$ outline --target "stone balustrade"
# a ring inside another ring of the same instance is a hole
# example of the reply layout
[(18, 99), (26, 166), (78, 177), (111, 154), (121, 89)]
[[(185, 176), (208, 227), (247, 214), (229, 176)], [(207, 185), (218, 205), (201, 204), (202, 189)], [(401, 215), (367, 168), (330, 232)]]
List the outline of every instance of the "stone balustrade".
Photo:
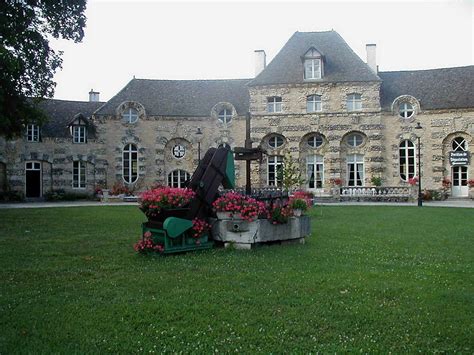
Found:
[(340, 201), (380, 201), (403, 202), (409, 201), (413, 194), (412, 189), (408, 186), (404, 187), (394, 186), (383, 186), (379, 187), (340, 187)]

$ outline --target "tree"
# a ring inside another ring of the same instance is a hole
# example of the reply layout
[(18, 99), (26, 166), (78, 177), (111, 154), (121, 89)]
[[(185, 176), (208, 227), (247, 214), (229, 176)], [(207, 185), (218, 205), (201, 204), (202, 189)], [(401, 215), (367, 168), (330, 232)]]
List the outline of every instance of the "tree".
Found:
[(55, 85), (53, 78), (56, 71), (62, 64), (61, 51), (55, 52), (48, 43), (51, 38), (60, 38), (80, 42), (84, 36), (86, 0), (3, 0), (0, 4), (0, 39), (1, 43), (0, 54), (0, 135), (10, 138), (17, 137), (23, 133), (25, 125), (29, 123), (42, 124), (46, 118), (37, 107), (40, 98), (53, 97)]
[(284, 157), (282, 167), (278, 172), (283, 188), (287, 191), (300, 188), (305, 181), (302, 177), (298, 162), (288, 153)]

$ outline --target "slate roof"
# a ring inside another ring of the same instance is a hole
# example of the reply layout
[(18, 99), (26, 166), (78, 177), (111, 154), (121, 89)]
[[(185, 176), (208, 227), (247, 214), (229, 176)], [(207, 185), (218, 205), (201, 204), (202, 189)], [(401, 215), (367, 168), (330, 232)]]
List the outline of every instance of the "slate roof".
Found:
[(208, 80), (166, 80), (132, 79), (123, 89), (95, 113), (98, 115), (114, 115), (117, 107), (125, 101), (136, 101), (144, 106), (147, 115), (156, 116), (184, 116), (209, 117), (212, 109), (218, 102), (228, 102), (233, 105), (239, 115), (244, 115), (249, 109), (249, 91), (246, 85), (250, 79)]
[(262, 72), (253, 80), (248, 84), (252, 86), (278, 84), (294, 84), (308, 82), (304, 80), (304, 66), (302, 58), (309, 48), (313, 47), (324, 55), (323, 74), (323, 78), (317, 82), (355, 82), (380, 81), (380, 78), (353, 51), (339, 34), (334, 31), (328, 31), (324, 32), (295, 32), (280, 51)]
[(381, 87), (381, 105), (383, 109), (389, 110), (395, 98), (402, 95), (410, 95), (419, 100), (422, 110), (429, 109), (474, 108), (474, 66), (466, 66), (464, 67), (446, 68), (425, 70), (409, 71), (379, 72), (379, 76), (383, 81)]
[(39, 108), (46, 114), (49, 119), (47, 123), (41, 128), (41, 135), (47, 137), (70, 137), (68, 125), (73, 120), (76, 115), (81, 114), (86, 118), (91, 117), (92, 113), (105, 103), (101, 102), (77, 101), (50, 99), (45, 99), (38, 104)]

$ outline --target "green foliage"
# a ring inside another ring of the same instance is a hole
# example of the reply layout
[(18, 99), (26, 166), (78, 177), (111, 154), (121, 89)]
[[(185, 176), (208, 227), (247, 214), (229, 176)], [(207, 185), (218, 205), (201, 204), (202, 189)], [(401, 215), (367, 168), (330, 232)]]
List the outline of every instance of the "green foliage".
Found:
[(138, 256), (132, 247), (141, 233), (142, 213), (135, 207), (101, 207), (22, 209), (0, 209), (0, 323), (1, 327), (0, 348), (2, 353), (127, 353), (144, 352), (209, 354), (214, 353), (290, 353), (472, 353), (474, 349), (473, 334), (474, 305), (473, 270), (474, 237), (470, 221), (474, 220), (474, 209), (376, 206), (326, 206), (312, 208), (312, 234), (305, 245), (276, 245), (248, 251), (217, 249), (165, 257)]
[(87, 193), (65, 192), (64, 190), (60, 189), (52, 192), (48, 192), (44, 194), (45, 199), (48, 201), (68, 201), (85, 200), (89, 200), (94, 199), (92, 195)]
[(288, 153), (284, 156), (282, 168), (278, 171), (279, 179), (282, 183), (283, 188), (287, 191), (300, 188), (305, 181), (302, 176), (298, 162), (298, 160), (294, 158)]
[(308, 207), (308, 206), (307, 202), (303, 199), (297, 198), (293, 198), (295, 199), (291, 199), (289, 204), (292, 209), (298, 209), (304, 212), (307, 211)]
[(382, 178), (380, 177), (372, 176), (371, 181), (371, 182), (374, 186), (378, 186), (377, 187), (382, 185)]
[(83, 29), (86, 21), (84, 13), (86, 6), (86, 0), (64, 1), (19, 1), (12, 0), (2, 2), (1, 9), (0, 34), (0, 134), (10, 138), (21, 135), (25, 124), (32, 122), (40, 124), (47, 118), (36, 108), (39, 99), (28, 99), (33, 98), (53, 97), (55, 86), (53, 77), (57, 69), (61, 67), (61, 58), (62, 52), (55, 52), (49, 45), (49, 37), (57, 38), (70, 39), (76, 42), (81, 41), (84, 35)]

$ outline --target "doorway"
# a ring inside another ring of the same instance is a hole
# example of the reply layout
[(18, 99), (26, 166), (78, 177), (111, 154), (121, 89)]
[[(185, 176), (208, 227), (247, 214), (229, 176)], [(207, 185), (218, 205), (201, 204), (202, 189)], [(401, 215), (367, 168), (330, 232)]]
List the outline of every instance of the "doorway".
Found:
[(468, 180), (468, 166), (452, 166), (452, 176), (453, 180), (452, 185), (452, 197), (468, 197), (469, 193)]
[(26, 185), (26, 189), (25, 194), (27, 198), (36, 198), (41, 197), (41, 162), (27, 162), (25, 168)]

